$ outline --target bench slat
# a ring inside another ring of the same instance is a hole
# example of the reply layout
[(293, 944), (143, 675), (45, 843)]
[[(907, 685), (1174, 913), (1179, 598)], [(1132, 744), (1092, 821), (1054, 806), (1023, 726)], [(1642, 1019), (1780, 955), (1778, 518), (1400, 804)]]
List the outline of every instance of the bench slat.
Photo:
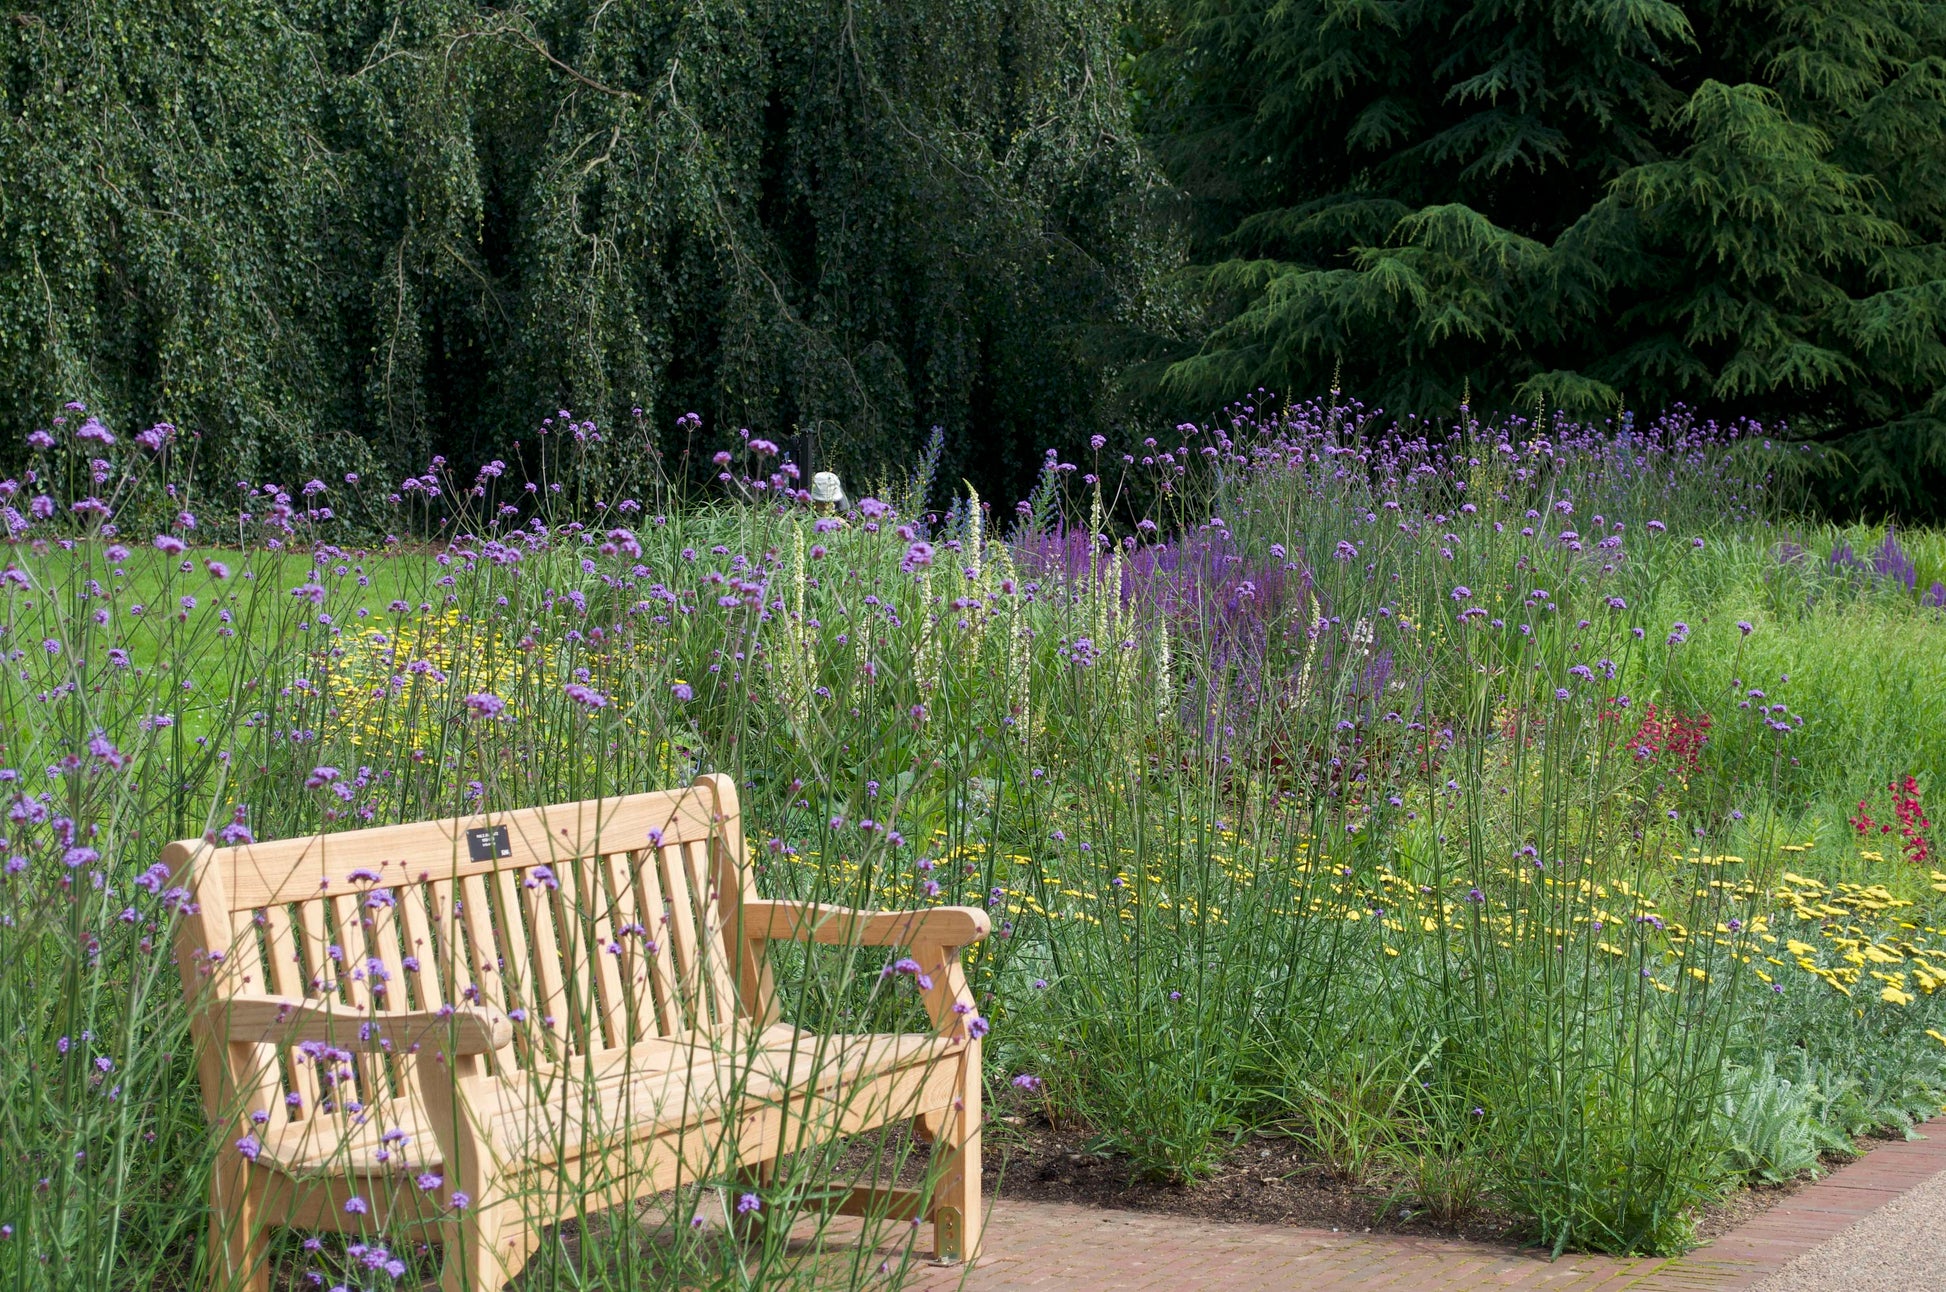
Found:
[[(279, 902), (296, 902), (358, 888), (350, 874), (363, 868), (380, 874), (384, 883), (422, 882), (525, 867), (642, 845), (655, 830), (666, 844), (711, 837), (711, 798), (694, 790), (651, 793), (494, 814), (369, 829), (223, 848), (195, 839), (170, 846), (178, 859), (193, 857), (196, 865), (218, 864), (232, 909), (257, 909)], [(510, 856), (476, 861), (469, 856), (467, 831), (505, 827)]]
[[(243, 991), (261, 990), (269, 980), (264, 954), (264, 930), (252, 912), (217, 913), (214, 922), (220, 927), (226, 923), (232, 935), (227, 954), (236, 959), (241, 968), (238, 979)], [(270, 1104), (282, 1102), (283, 1091), (281, 1077), (282, 1054), (272, 1045), (255, 1045), (251, 1047), (250, 1076), (254, 1092), (253, 1106), (269, 1110)]]
[(718, 916), (725, 933), (726, 949), (736, 974), (738, 1014), (762, 1026), (776, 1022), (780, 1016), (764, 946), (747, 936), (743, 912), (745, 902), (761, 900), (753, 868), (747, 864), (746, 841), (742, 830), (723, 831), (713, 843)]
[(438, 881), (426, 887), (424, 950), (419, 953), (422, 966), (422, 990), (427, 994), (427, 1007), (435, 1008), (442, 1004), (458, 1004), (467, 1002), (466, 990), (472, 982), (459, 924), (452, 909), (457, 885), (450, 881)]
[[(453, 963), (457, 969), (451, 990), (455, 1004), (467, 1000), (469, 988), (476, 1002), (504, 1014), (514, 1008), (514, 1000), (507, 987), (507, 976), (498, 965), (492, 906), (489, 895), (488, 875), (474, 875), (448, 883), (458, 909), (447, 914), (455, 941)], [(496, 1065), (510, 1071), (515, 1065), (519, 1051), (511, 1044), (495, 1056)]]
[(729, 1028), (737, 1017), (737, 996), (728, 961), (720, 905), (716, 897), (716, 886), (709, 841), (679, 844), (684, 857), (687, 879), (700, 927), (697, 951), (717, 1028)]
[(616, 972), (621, 981), (620, 1002), (626, 1016), (618, 1023), (611, 1023), (611, 1030), (618, 1030), (626, 1046), (655, 1035), (660, 1031), (651, 979), (651, 959), (644, 947), (644, 935), (635, 933), (631, 927), (641, 922), (635, 885), (635, 867), (640, 852), (607, 854), (602, 860), (608, 888), (613, 900), (611, 933), (622, 949)]
[(579, 905), (591, 922), (591, 972), (596, 1021), (605, 1034), (603, 1049), (627, 1048), (636, 1039), (621, 977), (619, 954), (610, 954), (608, 947), (617, 944), (615, 937), (614, 900), (608, 880), (609, 855), (587, 859), (577, 870)]
[(681, 988), (672, 945), (671, 923), (661, 881), (661, 858), (658, 850), (645, 849), (635, 857), (637, 919), (644, 926), (646, 942), (654, 948), (647, 952), (646, 964), (660, 1021), (654, 1030), (663, 1035), (676, 1035), (690, 1028), (690, 1024), (683, 1008)]
[(532, 975), (535, 1017), (529, 1019), (529, 1033), (540, 1035), (546, 1055), (555, 1061), (571, 1051), (572, 1022), (569, 1017), (553, 890), (529, 873), (525, 871), (516, 890), (526, 922), (527, 949), (532, 961), (523, 962)]
[[(368, 950), (359, 896), (353, 892), (328, 899), (335, 926), (340, 958), (334, 966), (327, 964), (327, 972), (334, 972), (346, 1003), (359, 1010), (374, 1009), (373, 993), (363, 969)], [(361, 1052), (355, 1059), (358, 1098), (367, 1105), (381, 1102), (390, 1095), (384, 1056)]]
[(431, 886), (411, 885), (396, 890), (406, 956), (419, 967), (415, 970), (407, 966), (403, 971), (416, 1009), (435, 1009), (447, 1002), (438, 977), (438, 961), (428, 919), (428, 901), (432, 898)]
[(400, 939), (401, 920), (397, 905), (409, 894), (422, 891), (421, 886), (411, 885), (390, 891), (391, 905), (387, 905), (375, 893), (368, 895), (363, 906), (367, 939), (382, 967), (385, 975), (383, 982), (373, 984), (374, 995), (387, 1009), (402, 1010), (409, 1008), (409, 989), (404, 968)]
[(564, 1011), (559, 1021), (566, 1030), (570, 1054), (585, 1054), (605, 1048), (593, 1006), (594, 984), (591, 980), (587, 923), (588, 908), (582, 903), (583, 876), (594, 859), (576, 859), (557, 868), (560, 891), (547, 895), (559, 930), (564, 986)]
[(665, 917), (664, 932), (673, 953), (677, 976), (676, 993), (686, 1025), (698, 1031), (709, 1031), (713, 1024), (703, 990), (703, 975), (697, 952), (695, 905), (690, 895), (686, 870), (680, 852), (681, 844), (657, 848), (657, 868), (661, 881)]
[[(534, 1025), (516, 1029), (516, 1051), (522, 1062), (544, 1061), (554, 1056), (546, 1047), (546, 1036), (538, 1031), (541, 995), (534, 975), (522, 910), (523, 904), (516, 874), (502, 870), (486, 878), (490, 889), (492, 921), (480, 963), (490, 966), (498, 978), (510, 1015), (519, 1010), (533, 1016), (529, 1021)], [(543, 1042), (541, 1055), (531, 1053), (537, 1034)]]
[[(305, 997), (323, 1000), (342, 1000), (344, 996), (337, 964), (330, 957), (328, 951), (331, 939), (326, 903), (314, 900), (297, 905), (296, 923), (306, 976)], [(293, 1068), (302, 1070), (296, 1079), (303, 1101), (298, 1110), (304, 1119), (319, 1116), (322, 1103), (326, 1096), (326, 1085), (319, 1080), (315, 1066), (293, 1060)]]
[[(265, 909), (265, 929), (270, 969), (269, 987), (273, 994), (289, 998), (305, 998), (311, 994), (290, 911), (287, 906), (279, 905)], [(319, 1096), (315, 1074), (308, 1065), (291, 1064), (291, 1086), (301, 1098), (300, 1114), (315, 1108)], [(289, 1108), (281, 1097), (265, 1109), (273, 1126), (288, 1120)]]
[(306, 996), (324, 996), (324, 983), (331, 981), (331, 965), (324, 951), (329, 940), (323, 905), (318, 902), (306, 902), (295, 908), (306, 979)]

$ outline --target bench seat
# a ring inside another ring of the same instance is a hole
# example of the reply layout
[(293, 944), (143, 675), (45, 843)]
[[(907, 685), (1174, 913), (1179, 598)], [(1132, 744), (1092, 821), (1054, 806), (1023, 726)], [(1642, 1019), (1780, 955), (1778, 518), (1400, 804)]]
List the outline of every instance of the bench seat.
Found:
[[(780, 1024), (764, 1029), (753, 1050), (647, 1042), (628, 1050), (490, 1079), (472, 1091), (470, 1110), (486, 1122), (496, 1147), (532, 1166), (545, 1166), (624, 1139), (640, 1139), (719, 1121), (728, 1106), (780, 1105), (786, 1097), (812, 1090), (838, 1098), (837, 1087), (914, 1069), (929, 1070), (952, 1057), (959, 1043), (937, 1037), (911, 1034), (855, 1034), (823, 1036)], [(293, 1175), (439, 1173), (445, 1165), (431, 1117), (420, 1098), (388, 1104), (384, 1118), (360, 1114), (325, 1115), (287, 1124), (263, 1139), (258, 1162)]]

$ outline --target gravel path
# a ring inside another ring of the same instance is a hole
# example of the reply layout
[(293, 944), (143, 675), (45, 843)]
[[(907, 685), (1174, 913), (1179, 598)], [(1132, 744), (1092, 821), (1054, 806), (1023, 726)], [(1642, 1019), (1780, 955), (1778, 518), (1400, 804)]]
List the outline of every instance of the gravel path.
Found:
[(1946, 1173), (1931, 1178), (1794, 1260), (1757, 1285), (1752, 1292), (1938, 1292), (1946, 1287)]

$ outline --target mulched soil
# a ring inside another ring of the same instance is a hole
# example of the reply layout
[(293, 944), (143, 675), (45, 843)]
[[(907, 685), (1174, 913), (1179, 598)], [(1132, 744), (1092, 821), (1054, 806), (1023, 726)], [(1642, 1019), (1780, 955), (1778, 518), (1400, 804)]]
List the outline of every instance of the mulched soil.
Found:
[(1084, 1131), (1035, 1127), (995, 1127), (989, 1122), (984, 1148), (997, 1197), (1027, 1202), (1068, 1202), (1248, 1224), (1276, 1224), (1368, 1234), (1415, 1234), (1518, 1243), (1522, 1237), (1518, 1220), (1482, 1208), (1455, 1226), (1439, 1225), (1417, 1201), (1407, 1183), (1374, 1175), (1362, 1183), (1347, 1183), (1304, 1154), (1294, 1139), (1245, 1136), (1208, 1178), (1184, 1186), (1134, 1177), (1128, 1161), (1094, 1150), (1094, 1137)]
[[(985, 1175), (997, 1197), (1024, 1201), (1063, 1202), (1230, 1222), (1256, 1223), (1355, 1232), (1455, 1238), (1519, 1247), (1535, 1241), (1531, 1222), (1495, 1209), (1489, 1202), (1453, 1222), (1434, 1218), (1405, 1177), (1378, 1172), (1357, 1185), (1340, 1179), (1290, 1137), (1247, 1136), (1223, 1157), (1212, 1177), (1187, 1185), (1136, 1179), (1128, 1160), (1097, 1149), (1095, 1137), (1083, 1127), (1050, 1126), (1038, 1110), (996, 1108), (990, 1113), (984, 1137)], [(1725, 1234), (1811, 1183), (1806, 1177), (1780, 1183), (1744, 1185), (1702, 1209), (1696, 1218), (1699, 1241)], [(1828, 1156), (1823, 1165), (1826, 1172), (1852, 1159)]]
[(1525, 1236), (1520, 1219), (1482, 1208), (1455, 1224), (1439, 1224), (1418, 1201), (1405, 1181), (1374, 1176), (1359, 1184), (1346, 1183), (1306, 1154), (1295, 1139), (1248, 1136), (1230, 1151), (1210, 1178), (1186, 1185), (1136, 1179), (1126, 1159), (1093, 1150), (1093, 1136), (1083, 1130), (1004, 1122), (997, 1117), (989, 1121), (984, 1138), (985, 1170), (999, 1197), (1025, 1201), (1066, 1202), (1228, 1222), (1259, 1223), (1334, 1230), (1453, 1237), (1517, 1245)]

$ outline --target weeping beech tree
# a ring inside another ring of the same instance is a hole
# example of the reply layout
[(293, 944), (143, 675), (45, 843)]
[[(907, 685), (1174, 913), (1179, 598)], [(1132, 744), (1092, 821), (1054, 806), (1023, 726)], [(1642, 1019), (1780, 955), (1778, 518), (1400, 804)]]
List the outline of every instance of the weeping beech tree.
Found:
[(1844, 446), (1854, 500), (1920, 510), (1946, 495), (1946, 5), (1909, 0), (1154, 0), (1138, 75), (1148, 132), (1169, 172), (1193, 196), (1193, 257), (1216, 313), (1205, 343), (1167, 367), (1163, 385), (1183, 401), (1209, 403), (1255, 387), (1318, 391), (1341, 364), (1347, 389), (1400, 410), (1454, 409), (1469, 381), (1481, 404), (1548, 406), (1586, 413), (1688, 402), (1776, 419)]
[(1024, 471), (1046, 435), (1081, 436), (1109, 417), (1116, 337), (1159, 322), (1149, 289), (1175, 246), (1126, 119), (1111, 12), (1090, 0), (546, 0), (504, 7), (444, 0), (45, 0), (0, 17), (0, 401), (8, 425), (24, 429), (73, 396), (125, 425), (164, 418), (199, 433), (210, 469), (254, 475), (416, 467), (432, 452), (481, 456), (561, 406), (610, 426), (668, 429), (683, 411), (778, 438), (800, 432), (823, 453), (861, 463), (901, 453), (937, 424), (948, 430), (949, 464), (988, 480)]

